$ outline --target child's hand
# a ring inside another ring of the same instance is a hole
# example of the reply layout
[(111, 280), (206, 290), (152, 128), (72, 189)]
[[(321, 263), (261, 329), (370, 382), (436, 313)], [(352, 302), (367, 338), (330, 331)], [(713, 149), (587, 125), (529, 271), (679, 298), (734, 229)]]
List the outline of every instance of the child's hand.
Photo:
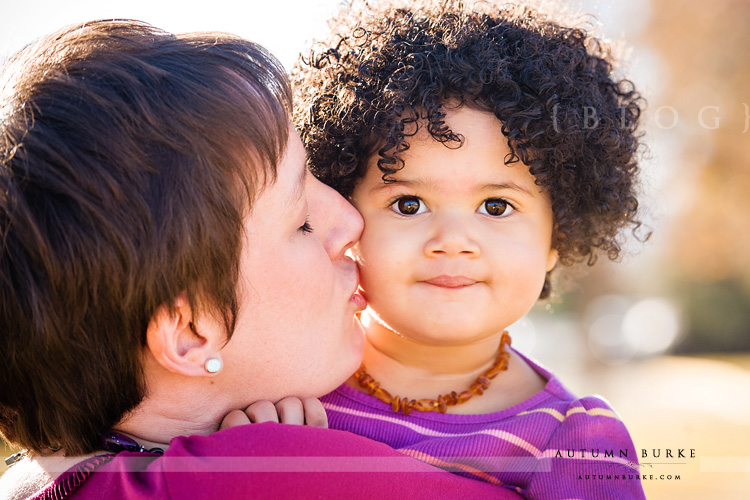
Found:
[(305, 425), (322, 428), (328, 428), (327, 416), (321, 402), (315, 398), (307, 398), (301, 399), (294, 397), (287, 397), (274, 404), (267, 400), (260, 401), (252, 404), (244, 410), (234, 410), (225, 416), (219, 430), (231, 427), (253, 423), (274, 422), (296, 425)]

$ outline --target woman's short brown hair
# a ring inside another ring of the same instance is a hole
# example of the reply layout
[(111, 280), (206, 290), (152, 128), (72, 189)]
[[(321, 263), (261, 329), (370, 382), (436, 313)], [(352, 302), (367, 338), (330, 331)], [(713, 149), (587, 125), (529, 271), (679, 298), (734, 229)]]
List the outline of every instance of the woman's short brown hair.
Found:
[(185, 290), (194, 311), (218, 314), (231, 337), (237, 312), (236, 296), (243, 218), (260, 186), (272, 178), (287, 141), (291, 94), (282, 66), (257, 44), (230, 35), (211, 33), (173, 35), (136, 21), (97, 21), (65, 29), (39, 40), (8, 61), (3, 71), (0, 110), (0, 350), (4, 359), (0, 369), (0, 433), (12, 443), (36, 450), (60, 447), (74, 455), (98, 449), (100, 436), (143, 400), (144, 390), (141, 357), (148, 321), (157, 308)]

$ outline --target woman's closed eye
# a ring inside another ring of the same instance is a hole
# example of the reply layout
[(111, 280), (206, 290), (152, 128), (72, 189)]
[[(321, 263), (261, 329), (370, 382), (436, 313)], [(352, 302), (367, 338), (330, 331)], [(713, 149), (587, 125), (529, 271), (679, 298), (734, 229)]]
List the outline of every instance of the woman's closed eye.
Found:
[(408, 216), (418, 215), (426, 212), (427, 208), (424, 202), (419, 197), (413, 196), (401, 196), (396, 199), (390, 204), (390, 208), (399, 215)]
[(498, 218), (502, 217), (506, 217), (511, 214), (516, 210), (514, 206), (506, 200), (499, 198), (490, 198), (483, 202), (478, 209), (479, 213)]
[(299, 231), (303, 233), (307, 233), (308, 234), (313, 232), (313, 228), (310, 223), (309, 220), (309, 215), (305, 220), (304, 224), (298, 228)]

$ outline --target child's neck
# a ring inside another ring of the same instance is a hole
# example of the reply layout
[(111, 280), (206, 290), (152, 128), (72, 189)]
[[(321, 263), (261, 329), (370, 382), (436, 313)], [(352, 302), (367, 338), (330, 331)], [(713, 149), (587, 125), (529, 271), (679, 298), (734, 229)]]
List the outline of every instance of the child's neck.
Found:
[(460, 345), (441, 346), (414, 341), (400, 335), (364, 313), (361, 319), (367, 335), (364, 362), (367, 371), (381, 383), (382, 387), (392, 393), (416, 399), (423, 398), (435, 398), (440, 394), (463, 391), (484, 371), (488, 369), (495, 361), (501, 338), (502, 332)]
[(390, 329), (368, 315), (363, 315), (361, 319), (367, 335), (366, 365), (386, 363), (391, 368), (403, 367), (410, 372), (428, 377), (461, 376), (472, 375), (476, 377), (481, 371), (486, 369), (494, 362), (500, 342), (502, 332), (465, 344), (444, 346), (419, 342), (407, 338)]
[[(361, 318), (367, 335), (367, 340), (363, 362), (367, 371), (390, 395), (418, 399), (436, 399), (440, 395), (467, 390), (480, 374), (492, 366), (495, 361), (503, 331), (460, 345), (443, 346), (418, 342), (406, 338), (383, 325), (364, 311)], [(515, 352), (511, 351), (511, 357), (508, 370), (497, 376), (483, 396), (471, 398), (466, 404), (448, 407), (448, 413), (465, 414), (489, 413), (503, 410), (524, 400), (544, 389), (546, 381), (521, 359)], [(352, 376), (347, 382), (351, 387), (364, 391)]]

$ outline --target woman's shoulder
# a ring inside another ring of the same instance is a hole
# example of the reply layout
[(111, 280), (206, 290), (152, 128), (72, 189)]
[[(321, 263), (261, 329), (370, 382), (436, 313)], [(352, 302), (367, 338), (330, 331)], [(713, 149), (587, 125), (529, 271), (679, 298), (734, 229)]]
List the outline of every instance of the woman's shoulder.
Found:
[(53, 481), (52, 476), (29, 458), (25, 458), (16, 463), (0, 476), (0, 500), (21, 500), (29, 498), (49, 484)]
[[(469, 497), (478, 498), (501, 494), (496, 487), (456, 476), (404, 455), (385, 445), (347, 432), (301, 426), (273, 424), (254, 424), (229, 429), (204, 437), (178, 438), (169, 446), (179, 456), (193, 456), (197, 459), (180, 464), (175, 474), (169, 475), (168, 488), (173, 498), (224, 498), (245, 497), (250, 490), (258, 498), (309, 498), (382, 498), (395, 495), (417, 498), (450, 498), (457, 488), (469, 492)], [(208, 470), (230, 474), (194, 474)], [(519, 498), (508, 492), (507, 498)], [(167, 470), (173, 466), (165, 463)], [(220, 482), (213, 479), (224, 477)]]
[[(451, 474), (404, 455), (385, 445), (342, 431), (270, 423), (234, 427), (206, 436), (176, 437), (162, 456), (128, 453), (121, 453), (85, 477), (75, 489), (75, 498), (102, 500), (108, 498), (170, 498), (175, 499), (230, 498), (246, 498), (250, 493), (257, 498), (379, 498), (406, 493), (411, 498), (449, 498), (459, 488), (473, 498), (495, 497), (513, 499), (521, 498), (512, 492)], [(55, 480), (54, 486), (80, 477), (75, 470)]]

